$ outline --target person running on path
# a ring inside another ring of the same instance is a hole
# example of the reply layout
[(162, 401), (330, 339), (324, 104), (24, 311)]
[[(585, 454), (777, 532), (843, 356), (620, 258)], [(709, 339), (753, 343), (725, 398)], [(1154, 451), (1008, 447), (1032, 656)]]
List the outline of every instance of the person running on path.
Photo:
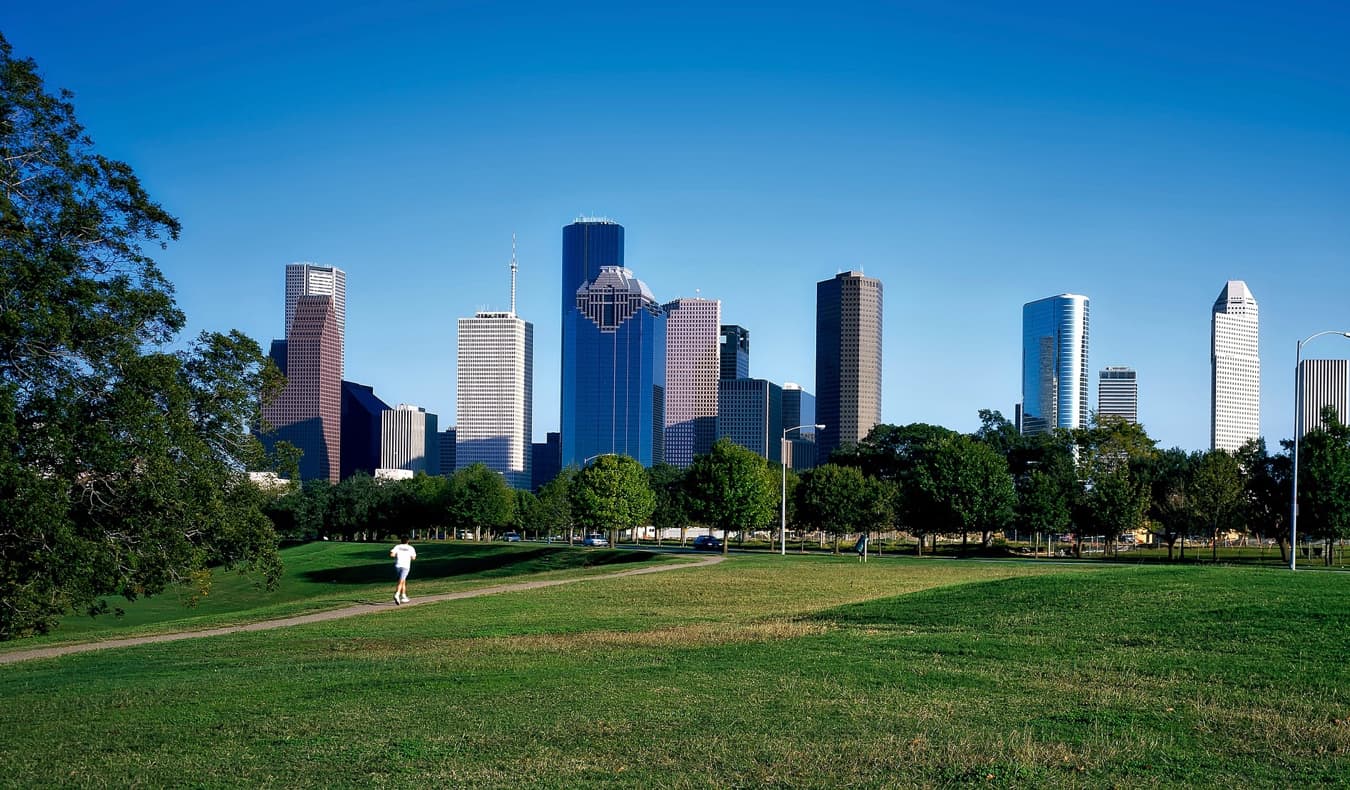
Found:
[(398, 604), (410, 602), (406, 592), (406, 581), (412, 562), (416, 557), (416, 550), (410, 545), (408, 536), (401, 536), (401, 542), (390, 550), (390, 556), (396, 559), (395, 565), (398, 581), (394, 596), (394, 602)]

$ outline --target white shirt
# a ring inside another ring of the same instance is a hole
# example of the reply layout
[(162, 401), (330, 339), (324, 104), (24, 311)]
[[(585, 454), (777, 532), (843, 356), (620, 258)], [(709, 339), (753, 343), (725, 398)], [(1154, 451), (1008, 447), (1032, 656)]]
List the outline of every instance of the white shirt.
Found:
[(416, 558), (416, 551), (410, 544), (402, 543), (394, 547), (390, 552), (396, 559), (396, 568), (410, 568), (412, 560)]

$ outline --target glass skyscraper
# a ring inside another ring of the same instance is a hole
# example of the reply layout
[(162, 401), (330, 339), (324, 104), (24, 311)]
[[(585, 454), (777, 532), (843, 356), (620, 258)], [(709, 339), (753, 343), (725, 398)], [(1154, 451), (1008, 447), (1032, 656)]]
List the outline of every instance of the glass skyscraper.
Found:
[[(582, 465), (592, 457), (610, 453), (628, 455), (648, 467), (664, 460), (666, 313), (648, 287), (623, 267), (604, 265), (592, 280), (572, 290), (574, 300), (564, 312), (561, 433), (563, 466)], [(564, 229), (564, 270), (568, 265), (569, 233)]]
[(1025, 304), (1023, 310), (1022, 401), (1019, 416), (1019, 429), (1026, 435), (1040, 434), (1055, 428), (1079, 428), (1087, 426), (1089, 409), (1088, 339), (1089, 298), (1081, 295), (1061, 294)]

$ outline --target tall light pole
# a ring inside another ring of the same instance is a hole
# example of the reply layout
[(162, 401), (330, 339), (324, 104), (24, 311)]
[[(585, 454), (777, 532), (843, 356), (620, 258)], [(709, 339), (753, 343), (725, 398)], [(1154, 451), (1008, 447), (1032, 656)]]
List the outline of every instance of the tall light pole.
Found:
[(1302, 400), (1301, 353), (1303, 345), (1320, 336), (1334, 334), (1350, 338), (1350, 332), (1335, 330), (1325, 330), (1314, 334), (1298, 342), (1296, 349), (1296, 366), (1295, 370), (1296, 380), (1295, 392), (1293, 452), (1292, 464), (1293, 468), (1292, 477), (1290, 547), (1289, 570), (1296, 571), (1296, 552), (1298, 505), (1298, 470), (1299, 448), (1302, 432)]
[(780, 530), (780, 555), (785, 556), (786, 552), (786, 460), (786, 437), (789, 432), (812, 426), (817, 430), (823, 430), (826, 426), (822, 424), (804, 424), (791, 427), (784, 430), (780, 441), (780, 459), (782, 463), (781, 515)]

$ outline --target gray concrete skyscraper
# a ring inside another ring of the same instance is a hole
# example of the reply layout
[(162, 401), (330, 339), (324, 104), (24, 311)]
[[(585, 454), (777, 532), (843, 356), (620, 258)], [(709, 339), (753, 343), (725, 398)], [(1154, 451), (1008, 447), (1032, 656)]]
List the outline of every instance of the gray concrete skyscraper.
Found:
[(1069, 429), (1087, 427), (1089, 414), (1089, 375), (1088, 358), (1089, 298), (1074, 294), (1062, 294), (1026, 303), (1023, 308), (1022, 365), (1022, 401), (1019, 412), (1019, 429), (1026, 435), (1040, 434), (1056, 428)]
[(1211, 341), (1212, 384), (1211, 399), (1211, 448), (1234, 452), (1249, 440), (1260, 437), (1260, 388), (1259, 317), (1257, 301), (1243, 280), (1230, 280), (1226, 284), (1212, 308)]
[(699, 298), (683, 298), (664, 304), (666, 314), (665, 462), (683, 468), (690, 466), (695, 456), (708, 453), (716, 436), (718, 409), (720, 301)]
[(826, 426), (817, 435), (819, 462), (826, 463), (833, 449), (862, 440), (880, 420), (882, 385), (882, 323), (883, 289), (879, 279), (864, 276), (861, 271), (848, 271), (817, 284), (816, 365), (817, 419)]

